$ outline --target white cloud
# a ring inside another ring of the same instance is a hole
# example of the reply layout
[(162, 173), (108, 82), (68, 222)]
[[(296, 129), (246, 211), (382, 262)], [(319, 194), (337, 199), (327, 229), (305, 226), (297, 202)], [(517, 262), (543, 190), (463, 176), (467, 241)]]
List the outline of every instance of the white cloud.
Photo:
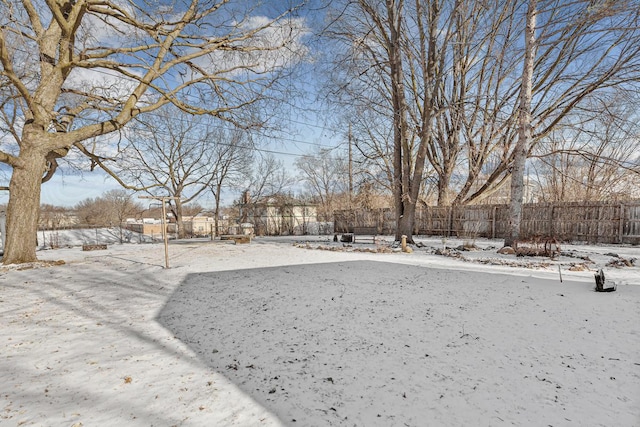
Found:
[(64, 87), (68, 89), (83, 91), (98, 96), (115, 101), (122, 101), (129, 96), (132, 91), (137, 84), (136, 81), (112, 70), (104, 69), (100, 69), (74, 68), (65, 82)]
[(280, 68), (292, 66), (304, 59), (310, 53), (308, 48), (302, 41), (309, 31), (303, 18), (295, 18), (282, 20), (269, 25), (271, 19), (261, 16), (253, 17), (242, 23), (238, 24), (238, 32), (249, 32), (265, 26), (250, 38), (234, 43), (239, 49), (246, 48), (252, 48), (257, 49), (252, 51), (218, 51), (200, 59), (198, 63), (209, 72), (219, 72), (233, 69), (237, 67), (249, 67), (256, 73), (266, 73)]

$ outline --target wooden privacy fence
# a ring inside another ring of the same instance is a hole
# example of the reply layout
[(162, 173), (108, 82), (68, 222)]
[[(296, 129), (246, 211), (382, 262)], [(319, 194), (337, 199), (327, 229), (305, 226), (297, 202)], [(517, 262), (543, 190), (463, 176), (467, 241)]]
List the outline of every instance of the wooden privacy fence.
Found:
[[(588, 202), (524, 204), (520, 233), (522, 239), (541, 237), (552, 237), (562, 241), (579, 241), (591, 243), (621, 243), (640, 244), (640, 200), (621, 202)], [(505, 238), (507, 229), (509, 213), (508, 205), (481, 205), (446, 207), (425, 207), (417, 209), (414, 234), (421, 235), (457, 236), (463, 238), (485, 237), (490, 238)], [(395, 217), (393, 209), (366, 210), (362, 209), (334, 211), (334, 233), (344, 233), (353, 232), (356, 228), (376, 230), (378, 234), (391, 235), (395, 233)]]

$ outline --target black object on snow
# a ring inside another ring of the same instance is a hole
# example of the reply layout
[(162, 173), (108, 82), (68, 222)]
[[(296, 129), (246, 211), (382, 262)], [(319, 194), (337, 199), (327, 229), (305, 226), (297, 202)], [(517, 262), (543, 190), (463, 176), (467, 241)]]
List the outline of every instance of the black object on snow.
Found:
[(597, 274), (594, 275), (595, 277), (596, 286), (595, 291), (598, 292), (611, 292), (616, 290), (616, 284), (611, 282), (609, 283), (606, 282), (604, 273), (602, 269), (600, 269)]

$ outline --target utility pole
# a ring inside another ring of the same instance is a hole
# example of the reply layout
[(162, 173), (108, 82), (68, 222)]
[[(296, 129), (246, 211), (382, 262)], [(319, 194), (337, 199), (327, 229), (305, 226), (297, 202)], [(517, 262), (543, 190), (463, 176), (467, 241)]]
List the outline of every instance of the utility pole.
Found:
[(349, 187), (348, 189), (349, 193), (349, 209), (353, 208), (352, 207), (353, 189), (353, 175), (352, 160), (353, 162), (352, 155), (352, 138), (351, 123), (349, 123), (348, 136), (348, 165)]
[(168, 239), (166, 227), (166, 202), (170, 200), (176, 200), (180, 197), (172, 196), (139, 196), (140, 199), (150, 199), (157, 200), (161, 201), (162, 209), (162, 215), (161, 222), (162, 234), (164, 243), (165, 261), (165, 268), (167, 269), (169, 268), (168, 255)]

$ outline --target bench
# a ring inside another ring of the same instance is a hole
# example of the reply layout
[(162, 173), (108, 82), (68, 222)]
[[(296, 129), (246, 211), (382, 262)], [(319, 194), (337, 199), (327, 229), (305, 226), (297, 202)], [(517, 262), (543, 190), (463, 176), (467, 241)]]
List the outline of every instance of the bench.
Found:
[(251, 242), (251, 235), (221, 235), (219, 240), (232, 240), (237, 244), (247, 244)]
[(377, 227), (354, 227), (353, 230), (353, 242), (356, 242), (356, 236), (361, 236), (365, 235), (372, 236), (372, 240), (374, 244), (376, 241), (376, 237), (378, 233), (378, 231)]

